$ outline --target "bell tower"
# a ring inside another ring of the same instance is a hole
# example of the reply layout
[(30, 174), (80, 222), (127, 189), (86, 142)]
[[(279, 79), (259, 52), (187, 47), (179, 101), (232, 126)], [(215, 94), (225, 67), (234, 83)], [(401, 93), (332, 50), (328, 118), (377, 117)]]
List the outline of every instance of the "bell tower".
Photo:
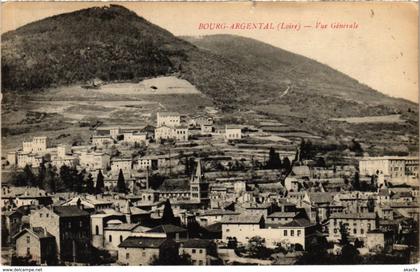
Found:
[(201, 163), (201, 159), (198, 159), (195, 171), (191, 178), (190, 187), (191, 194), (190, 197), (191, 200), (194, 201), (201, 203), (202, 202), (208, 200), (208, 184), (205, 180)]

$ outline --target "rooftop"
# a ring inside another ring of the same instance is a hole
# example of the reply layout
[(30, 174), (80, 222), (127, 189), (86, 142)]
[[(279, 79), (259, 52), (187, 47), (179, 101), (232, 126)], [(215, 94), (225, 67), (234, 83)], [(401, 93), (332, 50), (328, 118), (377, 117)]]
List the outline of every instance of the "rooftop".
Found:
[(61, 217), (72, 217), (85, 216), (89, 216), (89, 213), (80, 209), (76, 206), (54, 206), (53, 209), (54, 213)]
[(181, 241), (181, 245), (180, 246), (184, 248), (208, 248), (213, 242), (212, 240), (200, 239), (187, 239), (189, 240), (185, 240)]
[(333, 213), (330, 217), (330, 219), (368, 219), (372, 220), (377, 218), (376, 217), (375, 213)]
[(259, 224), (261, 220), (262, 216), (263, 215), (247, 214), (241, 214), (239, 215), (230, 215), (223, 217), (222, 221), (220, 222), (223, 224)]
[(275, 212), (273, 213), (269, 215), (268, 214), (268, 218), (292, 218), (296, 216), (298, 214), (295, 212)]
[(117, 247), (132, 248), (159, 248), (163, 245), (167, 238), (142, 237), (135, 237), (131, 236), (127, 238)]
[(109, 225), (105, 227), (105, 230), (114, 230), (127, 231), (131, 231), (135, 229), (139, 224), (121, 223), (123, 224), (115, 224)]
[(170, 233), (183, 232), (188, 231), (185, 229), (171, 224), (167, 224), (165, 225), (161, 225), (151, 229), (146, 232), (148, 233)]

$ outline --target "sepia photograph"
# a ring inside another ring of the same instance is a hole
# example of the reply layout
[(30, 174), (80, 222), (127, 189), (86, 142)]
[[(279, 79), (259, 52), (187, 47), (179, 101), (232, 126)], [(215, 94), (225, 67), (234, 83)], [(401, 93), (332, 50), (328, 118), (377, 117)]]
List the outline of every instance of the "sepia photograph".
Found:
[(338, 266), (351, 265), (403, 265), (399, 271), (414, 272), (419, 261), (419, 205), (418, 4), (408, 2), (51, 2), (19, 2), (1, 2), (1, 266), (8, 267), (90, 266), (124, 266), (243, 266), (290, 266), (325, 265)]

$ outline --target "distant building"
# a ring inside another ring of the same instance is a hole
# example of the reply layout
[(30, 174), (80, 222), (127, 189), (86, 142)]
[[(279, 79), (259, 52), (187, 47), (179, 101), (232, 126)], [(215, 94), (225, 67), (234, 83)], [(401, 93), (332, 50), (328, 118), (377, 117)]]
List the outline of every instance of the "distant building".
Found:
[(174, 252), (174, 254), (178, 254), (178, 248), (177, 244), (173, 240), (169, 240), (165, 238), (159, 237), (136, 237), (132, 236), (125, 239), (118, 247), (118, 263), (124, 265), (136, 266), (141, 265), (149, 265), (154, 260), (159, 258), (163, 252), (167, 253), (170, 251)]
[(181, 117), (179, 113), (169, 112), (158, 112), (157, 115), (157, 127), (165, 126), (172, 127), (176, 127), (181, 125)]
[(82, 167), (86, 168), (91, 171), (100, 170), (101, 170), (105, 172), (110, 165), (110, 155), (100, 152), (87, 152), (85, 151), (80, 154), (79, 159), (79, 163)]
[(101, 147), (112, 144), (114, 143), (114, 139), (111, 136), (107, 135), (93, 135), (92, 138), (92, 144), (97, 147)]
[(234, 125), (226, 125), (225, 128), (225, 140), (237, 140), (242, 138), (242, 132), (241, 127)]
[(37, 153), (41, 153), (46, 152), (48, 147), (49, 147), (49, 141), (48, 137), (44, 136), (39, 136), (41, 137), (34, 137), (32, 140), (32, 141), (23, 142), (23, 152), (25, 152), (32, 153), (30, 152)]
[(359, 170), (361, 175), (365, 175), (369, 176), (376, 175), (383, 175), (391, 181), (401, 183), (406, 182), (410, 182), (413, 180), (417, 181), (419, 177), (418, 171), (419, 161), (418, 157), (410, 157), (386, 156), (384, 157), (368, 157), (364, 158), (359, 161)]
[(16, 257), (26, 257), (30, 256), (31, 260), (36, 262), (37, 265), (46, 264), (50, 265), (55, 263), (56, 259), (56, 244), (55, 237), (44, 228), (40, 227), (35, 227), (33, 228), (25, 229), (18, 233), (14, 238), (16, 242)]
[(131, 144), (142, 144), (142, 143), (146, 145), (148, 144), (147, 137), (147, 133), (143, 132), (131, 131), (129, 132), (125, 132), (123, 133), (124, 139), (123, 141)]
[(360, 240), (364, 240), (366, 237), (368, 232), (377, 229), (376, 220), (376, 213), (335, 213), (330, 216), (328, 227), (329, 234), (328, 238), (333, 241), (338, 241), (341, 237), (340, 228), (343, 224), (347, 229), (348, 233), (350, 237), (358, 238)]
[(82, 262), (87, 262), (90, 256), (91, 250), (91, 240), (90, 217), (88, 212), (81, 210), (81, 207), (75, 206), (56, 206), (51, 209), (45, 207), (30, 213), (30, 223), (31, 227), (43, 227), (52, 235), (56, 237), (57, 251), (59, 257), (61, 261)]
[(151, 229), (147, 231), (146, 232), (146, 233), (165, 234), (167, 239), (179, 240), (188, 238), (188, 233), (187, 229), (182, 228), (171, 224), (164, 224)]
[(22, 220), (23, 214), (20, 212), (16, 210), (17, 211), (3, 211), (1, 215), (1, 223), (2, 239), (4, 239), (3, 243), (8, 242), (6, 243), (11, 243), (13, 239), (11, 239), (14, 235), (18, 233), (22, 225)]
[(134, 233), (141, 233), (145, 231), (149, 230), (149, 228), (144, 227), (137, 223), (125, 223), (117, 222), (120, 220), (112, 220), (108, 222), (108, 225), (104, 229), (104, 247), (108, 250), (118, 250), (118, 246), (126, 239), (130, 236), (135, 236)]
[(179, 255), (188, 254), (191, 258), (192, 265), (211, 265), (218, 258), (217, 253), (217, 247), (213, 240), (195, 239), (187, 239), (189, 240), (184, 240), (180, 242)]
[(238, 241), (243, 243), (247, 243), (249, 239), (257, 234), (258, 230), (264, 228), (265, 224), (264, 217), (261, 215), (256, 216), (253, 214), (242, 214), (238, 215), (232, 215), (226, 216), (221, 220), (222, 228), (222, 240), (227, 241), (229, 237), (235, 237)]
[(130, 174), (130, 173), (132, 169), (132, 165), (133, 163), (131, 158), (113, 158), (111, 162), (111, 172), (116, 175), (117, 174), (118, 174), (121, 169), (124, 174)]
[(180, 126), (174, 127), (173, 127), (165, 125), (161, 126), (158, 126), (155, 130), (155, 139), (156, 141), (173, 139), (173, 140), (178, 141), (187, 141), (189, 136), (189, 131), (187, 127)]
[(33, 153), (23, 152), (18, 152), (17, 157), (17, 164), (18, 168), (23, 168), (27, 165), (29, 165), (35, 168), (39, 167), (42, 162), (43, 162), (43, 157), (44, 156)]

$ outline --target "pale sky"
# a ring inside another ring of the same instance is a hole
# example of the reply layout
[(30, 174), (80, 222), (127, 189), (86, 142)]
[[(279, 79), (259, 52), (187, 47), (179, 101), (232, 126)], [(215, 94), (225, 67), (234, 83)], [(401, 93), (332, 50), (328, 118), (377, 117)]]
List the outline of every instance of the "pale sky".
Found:
[[(383, 93), (396, 97), (402, 97), (418, 103), (418, 7), (416, 3), (325, 3), (244, 3), (184, 3), (122, 2), (117, 4), (125, 6), (151, 22), (177, 35), (189, 35), (234, 34), (256, 39), (286, 50), (306, 56), (328, 65)], [(49, 16), (95, 6), (105, 6), (105, 2), (31, 2), (19, 3), (2, 3), (2, 32), (15, 29), (23, 25)], [(224, 23), (228, 25), (235, 23), (272, 23), (276, 28), (281, 22), (301, 25), (301, 31), (287, 30), (198, 30), (199, 23)], [(330, 28), (332, 23), (349, 23), (358, 23), (358, 29), (345, 29), (335, 30)], [(321, 30), (314, 28), (317, 21), (328, 25), (328, 29)], [(304, 28), (303, 25), (311, 25), (311, 28)]]

